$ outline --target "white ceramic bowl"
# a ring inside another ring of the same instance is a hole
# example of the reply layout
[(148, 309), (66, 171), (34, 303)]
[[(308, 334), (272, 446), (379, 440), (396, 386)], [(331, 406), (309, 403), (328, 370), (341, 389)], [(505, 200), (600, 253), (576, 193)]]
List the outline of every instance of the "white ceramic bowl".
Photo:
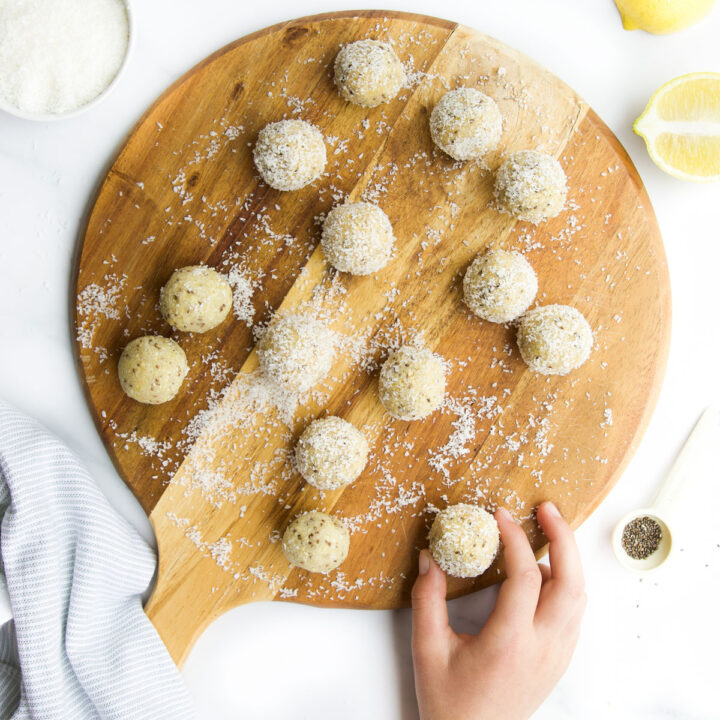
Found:
[(134, 32), (133, 17), (129, 0), (122, 0), (125, 6), (128, 20), (128, 43), (123, 60), (115, 76), (108, 86), (97, 96), (92, 100), (78, 108), (61, 113), (33, 113), (22, 110), (7, 102), (0, 96), (0, 110), (12, 115), (23, 119), (44, 122), (49, 122), (71, 118), (81, 114), (93, 108), (107, 96), (117, 84), (127, 64), (134, 41)]

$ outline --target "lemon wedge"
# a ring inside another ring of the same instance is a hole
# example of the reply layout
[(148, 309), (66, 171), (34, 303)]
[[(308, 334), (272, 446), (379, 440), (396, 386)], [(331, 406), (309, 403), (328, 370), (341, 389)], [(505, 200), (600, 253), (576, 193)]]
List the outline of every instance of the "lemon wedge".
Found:
[(706, 16), (713, 7), (715, 0), (614, 0), (622, 18), (623, 26), (626, 30), (632, 30), (641, 29), (654, 34), (664, 34), (676, 32), (697, 22)]
[(661, 169), (678, 178), (699, 182), (710, 182), (720, 180), (720, 73), (695, 73), (679, 77), (665, 84), (653, 95), (641, 116), (634, 122), (633, 129), (645, 140), (650, 157)]

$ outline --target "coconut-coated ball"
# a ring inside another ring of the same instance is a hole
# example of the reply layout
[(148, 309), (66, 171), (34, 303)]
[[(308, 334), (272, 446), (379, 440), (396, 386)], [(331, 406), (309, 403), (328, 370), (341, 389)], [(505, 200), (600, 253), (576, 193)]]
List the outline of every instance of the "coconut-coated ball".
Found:
[(260, 131), (253, 153), (254, 162), (258, 171), (265, 182), (273, 188), (283, 191), (292, 191), (300, 189), (320, 177), (326, 164), (326, 150), (323, 135), (314, 125), (301, 120), (293, 119), (270, 123)]
[(324, 221), (321, 242), (325, 254), (329, 262), (338, 270), (356, 275), (367, 275), (377, 271), (386, 265), (393, 251), (394, 239), (392, 226), (386, 214), (376, 205), (365, 202), (353, 202), (340, 205), (332, 209)]
[(367, 441), (363, 433), (350, 423), (337, 416), (327, 416), (313, 421), (301, 435), (296, 446), (295, 457), (298, 469), (303, 478), (311, 485), (322, 490), (334, 490), (352, 483), (361, 473), (366, 463), (369, 449)]
[(348, 529), (340, 520), (328, 514), (317, 511), (309, 511), (299, 516), (287, 527), (282, 540), (282, 547), (285, 557), (291, 564), (311, 572), (327, 573), (336, 568), (346, 559), (349, 550), (350, 538)]
[(232, 290), (226, 277), (212, 269), (204, 266), (189, 266), (175, 270), (160, 292), (160, 309), (165, 320), (176, 330), (187, 332), (202, 333), (214, 328), (224, 320), (232, 306)]
[(537, 224), (558, 215), (564, 206), (567, 195), (567, 185), (565, 172), (559, 162), (551, 156), (541, 152), (532, 150), (523, 150), (515, 153), (506, 158), (497, 171), (494, 186), (495, 197), (501, 209), (521, 220)]
[(501, 323), (510, 322), (523, 314), (534, 300), (538, 287), (537, 277), (530, 263), (519, 252), (500, 249), (491, 249), (478, 254), (466, 271), (463, 282), (464, 301), (475, 315), (490, 322)]
[(451, 576), (463, 578), (478, 576), (485, 572), (495, 559), (499, 546), (499, 529), (494, 517), (484, 509), (474, 505), (462, 503), (446, 507), (436, 515), (429, 534), (429, 547), (434, 559), (443, 570)]
[(554, 304), (535, 308), (526, 313), (521, 320), (517, 332), (517, 342), (522, 357), (529, 367), (537, 373), (549, 375), (564, 375), (581, 366), (589, 357), (593, 342), (592, 330), (585, 317), (574, 307), (564, 305)]
[(331, 367), (335, 351), (335, 336), (322, 321), (309, 314), (297, 313), (276, 316), (265, 330), (257, 345), (257, 354), (260, 368), (265, 377), (287, 392), (300, 393), (307, 391), (326, 376)]
[(445, 387), (445, 367), (442, 359), (427, 349), (405, 344), (390, 355), (381, 368), (379, 380), (379, 393), (382, 404), (391, 415), (400, 420), (415, 420), (424, 418), (440, 407), (444, 399)]
[(390, 44), (376, 40), (366, 39), (347, 44), (337, 54), (334, 66), (335, 83), (342, 97), (352, 103), (366, 107), (373, 107), (392, 100), (406, 83), (406, 74), (402, 64)]
[(433, 141), (441, 149), (456, 160), (462, 161), (478, 159), (497, 148), (502, 131), (502, 119), (500, 111), (494, 100), (480, 91), (473, 88), (458, 88), (445, 94), (435, 106), (430, 117), (430, 130)]
[(118, 365), (118, 376), (123, 391), (134, 400), (147, 404), (161, 404), (170, 400), (175, 396), (188, 372), (188, 366), (186, 356), (182, 348), (173, 340), (158, 336), (145, 336), (132, 340), (122, 352)]

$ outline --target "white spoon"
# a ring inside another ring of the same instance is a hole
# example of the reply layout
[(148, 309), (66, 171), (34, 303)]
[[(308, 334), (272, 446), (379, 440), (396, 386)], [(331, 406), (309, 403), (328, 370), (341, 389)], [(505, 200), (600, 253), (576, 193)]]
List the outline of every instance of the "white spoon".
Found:
[[(672, 466), (652, 506), (632, 511), (622, 518), (616, 526), (612, 535), (612, 545), (614, 553), (619, 563), (629, 569), (639, 572), (651, 571), (661, 566), (670, 556), (673, 545), (671, 522), (678, 493), (685, 482), (693, 476), (697, 461), (701, 455), (703, 448), (707, 448), (714, 438), (716, 442), (720, 442), (720, 407), (712, 406), (706, 409), (698, 421)], [(631, 520), (648, 517), (659, 525), (662, 535), (660, 542), (656, 550), (645, 559), (637, 559), (630, 556), (625, 550), (622, 543), (623, 531)]]

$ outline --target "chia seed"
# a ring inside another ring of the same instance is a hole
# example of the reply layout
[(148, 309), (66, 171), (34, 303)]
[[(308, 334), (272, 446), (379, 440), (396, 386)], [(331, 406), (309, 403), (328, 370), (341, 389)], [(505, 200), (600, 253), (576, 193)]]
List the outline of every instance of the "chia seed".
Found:
[(634, 519), (628, 523), (623, 530), (622, 539), (622, 546), (628, 556), (634, 559), (641, 560), (645, 559), (652, 555), (658, 548), (662, 539), (662, 530), (658, 522), (648, 516), (644, 516)]

